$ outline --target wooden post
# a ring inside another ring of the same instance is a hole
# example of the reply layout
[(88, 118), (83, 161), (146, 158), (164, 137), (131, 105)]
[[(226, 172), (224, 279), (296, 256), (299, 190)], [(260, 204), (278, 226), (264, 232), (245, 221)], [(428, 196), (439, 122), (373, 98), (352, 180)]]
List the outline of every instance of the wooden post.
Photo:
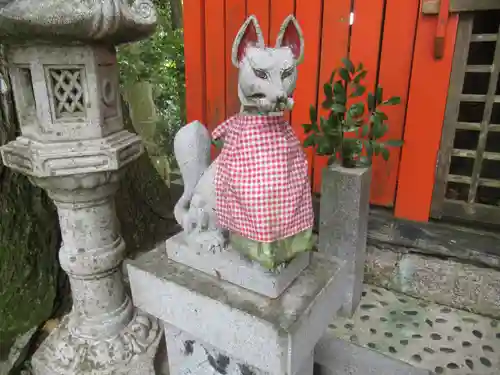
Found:
[[(439, 60), (434, 59), (434, 39), (438, 19), (434, 16), (419, 15), (414, 56), (404, 137), (404, 147), (402, 153), (395, 210), (396, 217), (419, 221), (427, 221), (429, 218), (437, 159), (442, 130), (453, 57), (453, 48), (446, 49), (443, 58)], [(447, 45), (454, 46), (458, 23), (458, 14), (449, 17), (445, 41)], [(429, 86), (429, 77), (432, 77), (432, 87)]]
[[(401, 97), (401, 104), (397, 106), (388, 106), (383, 109), (388, 117), (389, 130), (382, 140), (393, 139), (402, 139), (405, 123), (406, 107), (408, 100), (408, 91), (413, 57), (415, 33), (419, 9), (419, 0), (402, 1), (394, 0), (387, 0), (385, 12), (383, 33), (379, 66), (378, 84), (383, 88), (385, 97), (397, 96)], [(374, 158), (372, 168), (371, 203), (375, 205), (388, 206), (393, 206), (395, 202), (397, 180), (401, 154), (401, 148), (390, 148), (390, 157), (387, 162), (380, 158)]]

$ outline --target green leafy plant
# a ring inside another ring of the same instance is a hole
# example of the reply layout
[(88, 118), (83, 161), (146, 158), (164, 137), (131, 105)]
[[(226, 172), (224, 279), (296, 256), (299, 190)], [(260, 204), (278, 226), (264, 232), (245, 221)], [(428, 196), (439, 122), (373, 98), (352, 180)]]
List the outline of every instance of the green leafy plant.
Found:
[(321, 106), (328, 111), (328, 116), (319, 118), (315, 106), (310, 106), (310, 119), (311, 123), (302, 125), (307, 135), (303, 147), (313, 147), (318, 155), (329, 156), (328, 165), (338, 162), (343, 166), (349, 168), (371, 165), (373, 156), (381, 155), (384, 160), (388, 160), (390, 155), (389, 147), (399, 147), (404, 143), (400, 140), (380, 140), (388, 131), (387, 116), (380, 108), (384, 106), (397, 105), (401, 101), (399, 97), (391, 97), (384, 100), (382, 87), (377, 87), (374, 92), (367, 93), (366, 101), (359, 99), (366, 93), (366, 87), (363, 83), (367, 73), (362, 63), (356, 67), (348, 58), (342, 59), (343, 66), (337, 70), (334, 70), (328, 82), (324, 84), (325, 99)]
[(159, 119), (156, 125), (157, 132), (154, 136), (154, 140), (162, 153), (171, 157), (174, 163), (172, 139), (174, 135), (186, 121), (185, 106), (185, 76), (184, 43), (182, 24), (182, 13), (178, 14), (175, 10), (183, 9), (181, 0), (153, 0), (157, 13), (158, 20), (155, 33), (148, 38), (132, 43), (121, 45), (118, 49), (118, 61), (120, 69), (121, 86), (125, 87), (140, 82), (149, 82), (154, 86), (153, 97)]

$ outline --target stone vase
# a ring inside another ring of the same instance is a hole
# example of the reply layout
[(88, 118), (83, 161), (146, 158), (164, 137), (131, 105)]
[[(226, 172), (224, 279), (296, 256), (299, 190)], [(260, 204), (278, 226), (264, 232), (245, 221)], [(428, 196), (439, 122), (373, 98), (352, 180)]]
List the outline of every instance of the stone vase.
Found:
[(371, 167), (357, 168), (348, 168), (338, 165), (332, 165), (323, 169), (320, 208), (319, 239), (319, 251), (328, 253), (346, 261), (349, 277), (349, 286), (346, 291), (346, 298), (341, 313), (345, 315), (352, 315), (361, 298), (366, 252), (367, 229), (369, 210), (369, 205), (371, 178)]

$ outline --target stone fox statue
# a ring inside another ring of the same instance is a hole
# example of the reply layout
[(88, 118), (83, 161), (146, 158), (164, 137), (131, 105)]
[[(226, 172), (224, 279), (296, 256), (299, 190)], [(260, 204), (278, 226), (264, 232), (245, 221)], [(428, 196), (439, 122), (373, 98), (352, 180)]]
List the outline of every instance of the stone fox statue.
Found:
[(205, 127), (199, 122), (194, 122), (182, 128), (174, 138), (174, 150), (184, 182), (184, 193), (174, 209), (175, 217), (185, 230), (186, 239), (206, 246), (222, 245), (228, 238), (231, 247), (268, 269), (273, 269), (288, 262), (297, 254), (311, 249), (313, 219), (312, 200), (306, 159), (300, 143), (289, 125), (283, 118), (283, 110), (293, 107), (292, 95), (297, 78), (297, 66), (303, 59), (304, 42), (300, 27), (293, 16), (287, 17), (282, 26), (274, 49), (265, 46), (261, 30), (255, 17), (251, 15), (242, 26), (235, 39), (232, 50), (232, 62), (239, 69), (238, 92), (241, 103), (241, 112), (222, 123), (213, 131), (212, 138), (223, 141), (223, 147), (219, 156), (210, 165), (210, 152), (211, 138)]

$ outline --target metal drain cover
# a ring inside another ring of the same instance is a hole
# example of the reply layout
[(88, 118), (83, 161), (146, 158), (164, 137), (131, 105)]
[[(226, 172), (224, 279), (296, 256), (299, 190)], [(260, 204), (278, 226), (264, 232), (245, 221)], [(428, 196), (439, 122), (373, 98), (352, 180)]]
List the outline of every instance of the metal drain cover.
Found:
[(500, 374), (500, 321), (455, 309), (396, 294), (385, 289), (366, 285), (360, 304), (352, 319), (338, 318), (329, 326), (337, 337), (380, 352), (388, 356), (408, 363), (414, 366), (432, 371), (437, 374), (470, 375), (485, 375)]

